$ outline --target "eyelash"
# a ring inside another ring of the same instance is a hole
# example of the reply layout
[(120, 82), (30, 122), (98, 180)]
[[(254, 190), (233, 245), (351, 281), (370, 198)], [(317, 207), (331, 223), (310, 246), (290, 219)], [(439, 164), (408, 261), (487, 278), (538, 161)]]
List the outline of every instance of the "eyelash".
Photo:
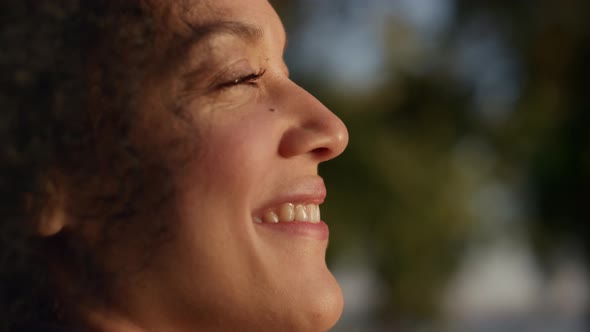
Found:
[(257, 86), (258, 82), (257, 81), (265, 74), (265, 70), (263, 69), (258, 72), (246, 75), (235, 79), (229, 82), (221, 84), (221, 88), (228, 88), (245, 84), (251, 86)]

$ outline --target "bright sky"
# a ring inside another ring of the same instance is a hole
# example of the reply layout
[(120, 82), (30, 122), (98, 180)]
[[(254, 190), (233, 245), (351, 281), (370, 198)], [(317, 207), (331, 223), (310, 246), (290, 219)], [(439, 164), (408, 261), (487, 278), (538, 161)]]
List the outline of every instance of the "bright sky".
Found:
[(289, 62), (304, 74), (318, 73), (320, 77), (329, 77), (333, 81), (345, 88), (350, 86), (360, 88), (364, 86), (368, 88), (381, 81), (385, 58), (386, 25), (394, 21), (406, 25), (414, 31), (420, 43), (426, 45), (432, 43), (449, 25), (453, 16), (453, 0), (325, 0), (321, 1), (305, 0), (302, 9), (301, 17), (305, 19), (305, 23), (300, 25), (301, 29), (290, 36), (296, 45), (287, 56)]

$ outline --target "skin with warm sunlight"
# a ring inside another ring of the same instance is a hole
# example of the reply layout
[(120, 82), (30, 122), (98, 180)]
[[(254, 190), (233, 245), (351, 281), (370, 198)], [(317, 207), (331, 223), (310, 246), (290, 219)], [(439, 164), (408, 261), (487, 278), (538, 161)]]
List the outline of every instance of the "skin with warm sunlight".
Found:
[[(164, 243), (158, 245), (147, 264), (142, 264), (145, 253), (140, 245), (142, 229), (138, 227), (125, 234), (126, 239), (106, 252), (96, 254), (107, 272), (122, 270), (138, 271), (131, 277), (117, 279), (108, 306), (85, 301), (74, 315), (78, 325), (91, 330), (116, 332), (135, 331), (328, 331), (341, 315), (343, 301), (340, 287), (326, 266), (325, 253), (328, 242), (328, 226), (320, 219), (318, 206), (325, 200), (326, 192), (324, 182), (318, 174), (318, 165), (339, 155), (347, 145), (348, 134), (344, 124), (315, 98), (291, 81), (283, 57), (286, 38), (281, 21), (267, 0), (200, 0), (192, 2), (188, 12), (177, 8), (155, 20), (159, 25), (161, 59), (171, 52), (172, 43), (166, 36), (167, 31), (184, 38), (180, 65), (168, 71), (162, 66), (146, 76), (141, 97), (136, 104), (143, 110), (135, 121), (132, 133), (133, 142), (144, 151), (166, 149), (166, 142), (183, 141), (182, 148), (170, 152), (170, 163), (178, 162), (171, 175), (176, 194), (158, 218), (166, 218), (169, 235)], [(40, 225), (39, 232), (47, 237), (65, 230), (91, 244), (96, 230), (56, 213)], [(184, 121), (172, 120), (164, 105), (170, 104), (170, 98), (176, 100)], [(62, 285), (76, 275), (61, 273)], [(156, 1), (151, 10), (157, 11), (165, 6)], [(66, 195), (65, 201), (76, 199)]]

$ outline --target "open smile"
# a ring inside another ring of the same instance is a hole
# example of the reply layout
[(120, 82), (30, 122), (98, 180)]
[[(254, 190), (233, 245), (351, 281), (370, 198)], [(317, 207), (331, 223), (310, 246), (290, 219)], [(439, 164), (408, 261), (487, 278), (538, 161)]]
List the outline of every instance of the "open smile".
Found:
[(276, 223), (299, 222), (317, 223), (321, 222), (319, 205), (315, 204), (304, 204), (284, 203), (276, 207), (267, 209), (260, 215), (252, 217), (255, 223)]

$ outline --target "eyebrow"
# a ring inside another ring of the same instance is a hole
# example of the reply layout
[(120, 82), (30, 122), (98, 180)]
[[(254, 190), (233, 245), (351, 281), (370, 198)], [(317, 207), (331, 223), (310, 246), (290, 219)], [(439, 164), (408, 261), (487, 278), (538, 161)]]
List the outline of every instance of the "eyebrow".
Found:
[(189, 45), (194, 45), (220, 34), (228, 34), (252, 41), (257, 42), (262, 40), (264, 34), (262, 29), (257, 26), (235, 21), (219, 21), (198, 25), (189, 24), (188, 26), (191, 30), (191, 34), (187, 41)]
[[(232, 35), (244, 40), (251, 41), (255, 43), (259, 42), (263, 39), (264, 33), (262, 29), (256, 26), (234, 21), (217, 21), (198, 25), (186, 23), (190, 30), (189, 36), (183, 38), (176, 52), (181, 56), (178, 59), (180, 63), (185, 62), (187, 58), (192, 54), (191, 49), (196, 47), (217, 36), (224, 35)], [(208, 64), (204, 63), (197, 67), (191, 68), (187, 72), (183, 74), (183, 81), (185, 86), (192, 85), (190, 81), (197, 79), (207, 70)]]
[[(189, 36), (184, 38), (182, 50), (183, 55), (190, 55), (190, 49), (210, 39), (220, 35), (232, 35), (242, 39), (256, 43), (261, 42), (264, 37), (264, 32), (262, 28), (258, 26), (236, 21), (215, 21), (203, 24), (196, 24), (186, 23), (190, 30)], [(193, 86), (193, 82), (201, 77), (203, 73), (207, 71), (207, 63), (192, 69), (182, 75), (182, 86), (181, 90), (183, 95), (190, 94), (190, 87)], [(285, 38), (285, 43), (282, 47), (287, 48), (287, 42)]]

